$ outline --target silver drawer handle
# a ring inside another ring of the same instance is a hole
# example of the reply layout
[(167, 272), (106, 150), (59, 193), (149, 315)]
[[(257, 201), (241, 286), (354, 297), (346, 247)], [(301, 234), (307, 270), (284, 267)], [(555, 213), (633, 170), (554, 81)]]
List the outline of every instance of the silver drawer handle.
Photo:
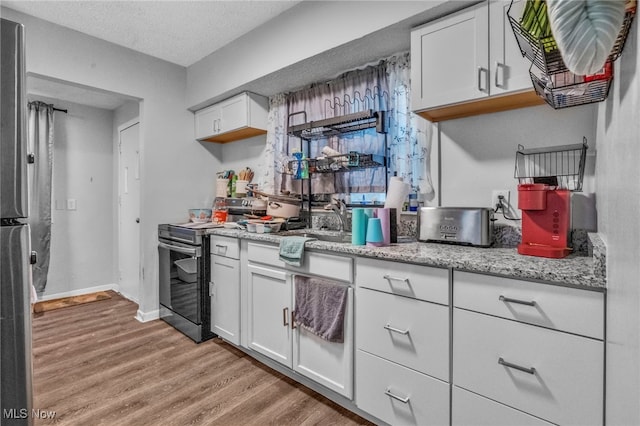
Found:
[(390, 388), (387, 388), (384, 393), (388, 396), (401, 402), (405, 404), (409, 403), (410, 399), (410, 396), (402, 397), (398, 396), (391, 392)]
[(506, 361), (501, 357), (497, 360), (499, 364), (509, 368), (515, 369), (526, 373), (534, 375), (536, 372), (535, 368), (533, 367), (528, 368), (513, 364)]
[(400, 334), (404, 335), (408, 335), (409, 333), (409, 329), (403, 330), (393, 327), (389, 324), (386, 324), (383, 328), (390, 331)]
[(403, 278), (391, 276), (387, 274), (382, 277), (388, 281), (389, 281), (389, 284), (392, 284), (392, 281), (400, 281), (409, 284), (409, 278)]
[(525, 305), (530, 306), (536, 306), (536, 302), (534, 301), (526, 301), (515, 299), (504, 297), (503, 295), (499, 295), (499, 300), (506, 303), (513, 303)]

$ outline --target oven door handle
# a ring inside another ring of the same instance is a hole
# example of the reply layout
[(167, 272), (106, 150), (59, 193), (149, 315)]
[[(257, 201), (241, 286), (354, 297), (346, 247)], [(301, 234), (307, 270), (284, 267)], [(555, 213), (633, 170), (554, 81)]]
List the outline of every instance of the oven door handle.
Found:
[(189, 255), (194, 257), (198, 257), (199, 256), (197, 248), (188, 248), (167, 244), (162, 242), (158, 242), (158, 246), (165, 249), (183, 254)]

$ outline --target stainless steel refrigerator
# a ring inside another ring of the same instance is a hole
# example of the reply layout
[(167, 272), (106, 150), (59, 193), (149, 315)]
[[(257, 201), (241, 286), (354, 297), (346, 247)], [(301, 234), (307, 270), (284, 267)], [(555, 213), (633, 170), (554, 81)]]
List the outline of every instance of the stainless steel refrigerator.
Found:
[(3, 19), (0, 24), (1, 34), (1, 97), (0, 194), (0, 260), (1, 285), (0, 290), (0, 401), (1, 405), (0, 424), (31, 424), (32, 395), (31, 312), (30, 306), (31, 282), (31, 266), (35, 261), (35, 254), (30, 251), (30, 231), (27, 223), (28, 211), (28, 195), (27, 168), (34, 158), (27, 152), (26, 117), (24, 30), (22, 25)]

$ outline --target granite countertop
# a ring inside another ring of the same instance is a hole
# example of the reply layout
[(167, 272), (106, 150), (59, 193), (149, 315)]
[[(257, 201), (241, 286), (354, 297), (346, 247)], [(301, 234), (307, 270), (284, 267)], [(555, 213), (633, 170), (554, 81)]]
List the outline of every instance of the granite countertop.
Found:
[[(348, 243), (340, 243), (317, 240), (306, 241), (305, 249), (321, 250), (352, 255), (376, 258), (387, 260), (419, 264), (427, 266), (451, 268), (473, 272), (497, 274), (508, 277), (538, 280), (550, 283), (590, 289), (602, 290), (606, 289), (605, 255), (606, 249), (604, 243), (597, 233), (588, 233), (589, 254), (574, 254), (562, 259), (551, 259), (538, 257), (519, 255), (514, 247), (494, 247), (484, 248), (432, 243), (419, 242), (409, 237), (399, 237), (399, 243), (384, 247), (355, 246)], [(219, 235), (278, 244), (283, 236), (304, 231), (293, 231), (277, 234), (260, 234), (239, 230), (218, 228), (207, 231), (213, 235)], [(311, 230), (315, 233), (324, 231)]]

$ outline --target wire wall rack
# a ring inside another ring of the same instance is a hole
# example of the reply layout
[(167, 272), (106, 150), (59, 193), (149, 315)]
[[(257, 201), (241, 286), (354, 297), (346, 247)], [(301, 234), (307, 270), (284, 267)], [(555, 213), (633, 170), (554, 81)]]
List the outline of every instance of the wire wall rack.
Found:
[(582, 187), (588, 146), (585, 137), (582, 144), (563, 145), (554, 147), (532, 148), (526, 149), (520, 144), (516, 153), (514, 177), (518, 179), (520, 184), (546, 184), (552, 187), (578, 192), (582, 191)]
[(539, 96), (555, 109), (557, 109), (603, 101), (607, 98), (613, 77), (613, 64), (621, 56), (636, 13), (636, 0), (627, 0), (623, 22), (613, 47), (603, 68), (594, 74), (585, 76), (575, 74), (570, 72), (563, 61), (562, 55), (551, 32), (546, 10), (546, 1), (536, 2), (537, 11), (532, 18), (529, 0), (518, 2), (512, 1), (507, 12), (507, 16), (522, 56), (531, 61), (530, 77), (534, 88)]

